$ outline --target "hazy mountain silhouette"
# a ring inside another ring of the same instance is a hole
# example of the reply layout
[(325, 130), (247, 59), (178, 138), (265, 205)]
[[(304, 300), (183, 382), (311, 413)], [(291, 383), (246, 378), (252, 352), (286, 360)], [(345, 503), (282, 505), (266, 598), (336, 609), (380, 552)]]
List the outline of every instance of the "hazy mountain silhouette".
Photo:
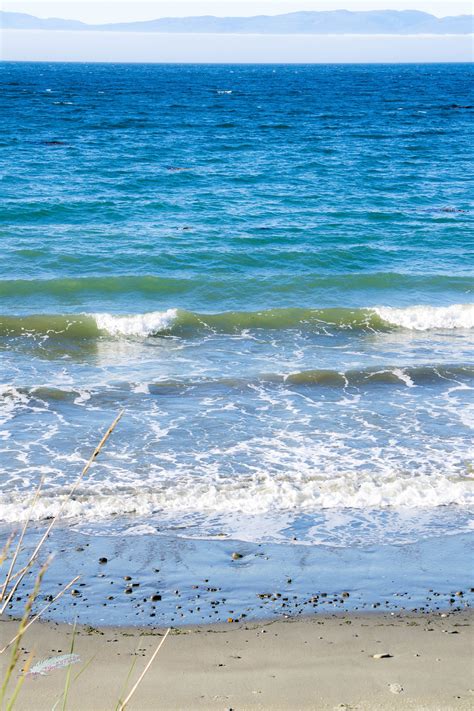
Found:
[(208, 16), (177, 18), (164, 18), (147, 21), (91, 25), (78, 21), (55, 18), (41, 19), (28, 14), (8, 12), (0, 12), (0, 24), (3, 29), (71, 30), (176, 33), (226, 33), (249, 34), (431, 34), (469, 34), (474, 32), (472, 15), (465, 15), (439, 18), (427, 13), (413, 10), (397, 11), (392, 10), (351, 12), (346, 10), (316, 12), (296, 12), (273, 16), (237, 17), (218, 17)]

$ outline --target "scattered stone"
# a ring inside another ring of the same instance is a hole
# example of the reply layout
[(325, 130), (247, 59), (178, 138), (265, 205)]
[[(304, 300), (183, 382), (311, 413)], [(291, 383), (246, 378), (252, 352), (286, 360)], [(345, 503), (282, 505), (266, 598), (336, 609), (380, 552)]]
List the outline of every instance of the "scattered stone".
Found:
[(106, 564), (108, 561), (109, 560), (105, 557), (101, 557), (100, 559), (99, 557), (99, 563), (102, 564)]
[(346, 591), (342, 593), (342, 597), (345, 598), (346, 598), (350, 597), (350, 593)]
[(232, 559), (234, 560), (238, 560), (243, 558), (243, 555), (237, 552), (233, 552), (231, 556)]
[(403, 692), (403, 688), (400, 684), (394, 683), (390, 684), (389, 685), (389, 690), (394, 694), (399, 694)]
[(377, 653), (373, 655), (372, 654), (373, 659), (380, 659), (391, 658), (394, 656), (387, 652), (383, 653)]
[(125, 588), (124, 592), (126, 593), (124, 594), (131, 594), (133, 591), (131, 587), (127, 587), (129, 588)]
[(123, 579), (126, 581), (128, 581), (132, 580), (131, 576), (126, 575)]
[(162, 596), (159, 594), (153, 594), (150, 599), (153, 602), (157, 601), (161, 601), (162, 600)]
[(77, 597), (77, 596), (81, 596), (81, 592), (77, 589), (72, 589), (71, 591), (71, 595)]

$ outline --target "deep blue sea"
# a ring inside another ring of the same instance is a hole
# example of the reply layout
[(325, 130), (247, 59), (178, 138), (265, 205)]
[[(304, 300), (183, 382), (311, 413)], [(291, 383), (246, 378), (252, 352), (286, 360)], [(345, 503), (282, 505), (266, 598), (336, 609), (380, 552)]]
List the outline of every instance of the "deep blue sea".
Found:
[(473, 91), (470, 65), (421, 65), (209, 66), (3, 63), (0, 67), (0, 172), (1, 176), (0, 245), (0, 519), (7, 527), (24, 519), (35, 487), (44, 476), (44, 487), (32, 517), (41, 520), (53, 515), (103, 432), (123, 407), (124, 418), (63, 514), (68, 526), (85, 533), (243, 540), (254, 543), (326, 545), (344, 548), (386, 543), (402, 544), (467, 531), (472, 510), (474, 395)]

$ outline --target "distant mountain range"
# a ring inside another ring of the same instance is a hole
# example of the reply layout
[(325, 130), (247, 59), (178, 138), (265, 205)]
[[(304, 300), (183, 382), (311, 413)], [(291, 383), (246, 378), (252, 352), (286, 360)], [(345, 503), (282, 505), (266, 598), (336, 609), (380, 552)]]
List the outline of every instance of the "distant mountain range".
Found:
[(386, 34), (395, 35), (418, 34), (469, 34), (474, 32), (473, 15), (465, 15), (439, 18), (427, 13), (413, 10), (399, 11), (386, 10), (376, 11), (352, 12), (345, 10), (316, 12), (296, 12), (273, 16), (235, 17), (220, 17), (208, 16), (177, 18), (164, 18), (146, 21), (92, 25), (78, 21), (55, 18), (41, 19), (28, 14), (8, 12), (0, 12), (0, 25), (3, 29), (34, 30), (66, 30), (174, 33), (203, 33), (270, 34)]

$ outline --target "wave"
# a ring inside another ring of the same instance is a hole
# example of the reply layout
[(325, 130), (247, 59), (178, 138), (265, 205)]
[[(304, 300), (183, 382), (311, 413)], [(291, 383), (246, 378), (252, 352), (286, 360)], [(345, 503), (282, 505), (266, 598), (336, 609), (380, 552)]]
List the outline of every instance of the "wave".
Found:
[(474, 378), (474, 366), (441, 364), (437, 365), (410, 366), (406, 367), (394, 366), (386, 366), (361, 369), (356, 369), (340, 372), (329, 370), (312, 370), (293, 373), (283, 378), (285, 382), (297, 385), (321, 385), (345, 387), (375, 384), (403, 384), (409, 388), (442, 380), (455, 380), (459, 378)]
[(252, 378), (238, 377), (193, 377), (178, 379), (166, 379), (150, 382), (119, 382), (80, 387), (48, 385), (18, 386), (0, 384), (0, 423), (10, 419), (22, 409), (40, 405), (63, 402), (96, 407), (101, 405), (122, 404), (129, 398), (176, 393), (180, 394), (188, 389), (216, 387), (227, 389), (237, 389), (261, 387), (284, 386), (285, 390), (295, 387), (334, 388), (369, 388), (373, 386), (394, 386), (410, 388), (433, 384), (462, 384), (470, 388), (474, 379), (474, 365), (440, 364), (413, 366), (382, 366), (341, 371), (325, 369), (318, 369), (295, 372), (287, 374), (273, 373), (265, 373)]
[(340, 308), (310, 309), (295, 308), (262, 310), (255, 312), (233, 311), (211, 314), (202, 314), (171, 308), (164, 311), (156, 311), (132, 315), (118, 315), (107, 313), (68, 315), (41, 314), (25, 316), (0, 316), (0, 336), (12, 337), (26, 335), (80, 339), (105, 337), (144, 337), (164, 335), (190, 335), (194, 332), (236, 333), (253, 329), (295, 329), (322, 332), (335, 329), (385, 331), (401, 328), (415, 331), (465, 329), (474, 329), (474, 304), (456, 304), (449, 306), (414, 306), (399, 308), (385, 306), (357, 309)]
[(189, 477), (174, 483), (138, 481), (134, 484), (109, 486), (104, 483), (77, 491), (72, 499), (66, 502), (66, 488), (54, 487), (42, 493), (31, 513), (29, 498), (14, 491), (0, 493), (0, 520), (9, 523), (25, 520), (30, 512), (32, 520), (41, 520), (53, 517), (64, 502), (63, 517), (94, 522), (120, 516), (132, 516), (148, 517), (156, 514), (177, 515), (199, 515), (234, 514), (259, 515), (279, 512), (312, 513), (325, 509), (352, 510), (381, 509), (430, 509), (447, 506), (469, 507), (473, 504), (472, 479), (469, 475), (421, 474), (416, 476), (402, 471), (392, 471), (383, 475), (356, 471), (335, 474), (330, 477), (320, 476), (316, 470), (302, 473), (291, 470), (278, 476), (262, 471), (241, 479)]
[(169, 309), (162, 312), (153, 312), (129, 316), (117, 316), (106, 313), (101, 313), (93, 314), (92, 317), (95, 321), (98, 330), (112, 336), (147, 336), (161, 333), (169, 330), (178, 318), (178, 311), (175, 309)]
[(433, 329), (470, 329), (474, 328), (474, 304), (457, 304), (445, 307), (423, 306), (414, 306), (406, 308), (382, 307), (375, 308), (375, 311), (383, 321), (406, 329), (423, 331)]
[[(221, 293), (227, 297), (231, 294), (237, 298), (243, 291), (254, 294), (255, 298), (271, 289), (272, 293), (286, 294), (290, 293), (305, 294), (318, 290), (341, 289), (345, 291), (359, 291), (396, 290), (401, 292), (412, 290), (436, 293), (447, 290), (461, 294), (472, 292), (472, 277), (441, 274), (408, 274), (392, 272), (372, 272), (368, 273), (347, 273), (329, 274), (305, 273), (296, 277), (286, 276), (284, 280), (275, 279), (275, 275), (259, 274), (244, 276), (238, 272), (238, 279), (212, 276), (212, 294)], [(94, 295), (106, 297), (118, 295), (141, 295), (145, 297), (160, 295), (172, 296), (178, 294), (188, 295), (208, 291), (211, 275), (204, 273), (191, 278), (167, 276), (141, 275), (121, 275), (26, 279), (0, 279), (0, 298), (16, 298), (38, 296), (78, 298)]]

